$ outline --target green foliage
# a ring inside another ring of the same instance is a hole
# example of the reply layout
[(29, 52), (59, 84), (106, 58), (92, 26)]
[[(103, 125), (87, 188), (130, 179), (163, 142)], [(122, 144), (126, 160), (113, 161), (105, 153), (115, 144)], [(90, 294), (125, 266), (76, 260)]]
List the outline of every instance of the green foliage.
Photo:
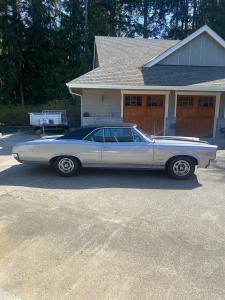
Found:
[(224, 38), (225, 36), (225, 0), (49, 0), (0, 0), (0, 104), (15, 105), (33, 105), (38, 106), (53, 100), (70, 99), (72, 98), (65, 83), (92, 69), (93, 58), (94, 35), (125, 36), (131, 37), (140, 36), (147, 38), (161, 38), (182, 39), (206, 23)]
[(182, 39), (202, 26), (206, 24), (216, 31), (220, 35), (225, 39), (225, 17), (225, 0), (171, 0), (169, 1), (165, 1), (165, 6), (167, 10), (167, 15), (170, 15), (169, 21), (166, 28), (164, 32), (164, 37), (178, 39)]
[(78, 100), (65, 100), (63, 101), (51, 101), (45, 104), (39, 105), (28, 105), (24, 106), (12, 104), (8, 105), (0, 105), (0, 124), (2, 123), (7, 126), (19, 126), (23, 125), (24, 126), (29, 125), (29, 117), (28, 113), (33, 112), (40, 112), (43, 110), (66, 110), (68, 119), (71, 127), (79, 123), (80, 115), (80, 104)]

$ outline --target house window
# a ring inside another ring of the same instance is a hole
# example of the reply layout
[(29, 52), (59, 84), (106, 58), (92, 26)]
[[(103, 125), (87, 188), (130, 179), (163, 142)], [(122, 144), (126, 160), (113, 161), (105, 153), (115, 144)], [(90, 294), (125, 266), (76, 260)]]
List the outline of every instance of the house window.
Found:
[(213, 97), (209, 97), (205, 96), (206, 97), (199, 97), (199, 107), (214, 107), (214, 101)]
[(193, 107), (193, 97), (189, 96), (181, 96), (183, 97), (179, 97), (177, 102), (177, 106), (180, 107)]
[(125, 96), (125, 106), (142, 106), (142, 97), (140, 96)]
[(156, 96), (148, 96), (147, 99), (147, 106), (152, 107), (162, 107), (163, 105), (163, 101), (162, 97)]

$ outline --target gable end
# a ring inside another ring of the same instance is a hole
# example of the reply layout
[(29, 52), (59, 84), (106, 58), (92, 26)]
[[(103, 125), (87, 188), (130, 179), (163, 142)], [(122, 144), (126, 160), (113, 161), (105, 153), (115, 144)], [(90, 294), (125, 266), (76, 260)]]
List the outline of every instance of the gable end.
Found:
[[(159, 55), (148, 62), (142, 67), (151, 67), (162, 62), (162, 60), (164, 64), (169, 64), (169, 60), (166, 59), (169, 57), (174, 58), (170, 61), (177, 65), (182, 65), (182, 62), (184, 65), (205, 66), (224, 66), (224, 61), (225, 41), (209, 27), (205, 25), (199, 29), (186, 38), (167, 50), (163, 52)], [(173, 56), (174, 53), (178, 53), (178, 57)], [(197, 45), (193, 46), (195, 42)], [(183, 49), (180, 51), (178, 50)]]
[(179, 49), (172, 53), (163, 60), (159, 62), (159, 64), (168, 65), (204, 66), (225, 66), (225, 49), (207, 33), (202, 33), (189, 42)]

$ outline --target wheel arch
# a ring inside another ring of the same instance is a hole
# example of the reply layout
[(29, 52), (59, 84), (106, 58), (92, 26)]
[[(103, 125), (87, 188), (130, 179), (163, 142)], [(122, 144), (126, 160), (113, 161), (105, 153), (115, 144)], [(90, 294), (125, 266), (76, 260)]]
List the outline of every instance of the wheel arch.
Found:
[(54, 165), (55, 162), (58, 158), (63, 157), (70, 157), (76, 159), (79, 163), (81, 168), (82, 164), (79, 158), (75, 155), (72, 155), (62, 154), (60, 155), (56, 155), (49, 160), (49, 164)]
[(198, 165), (199, 163), (198, 159), (195, 157), (191, 155), (177, 155), (170, 157), (167, 161), (165, 165), (167, 169), (168, 164), (172, 161), (172, 160), (182, 158), (186, 158), (190, 159), (195, 163), (193, 164)]

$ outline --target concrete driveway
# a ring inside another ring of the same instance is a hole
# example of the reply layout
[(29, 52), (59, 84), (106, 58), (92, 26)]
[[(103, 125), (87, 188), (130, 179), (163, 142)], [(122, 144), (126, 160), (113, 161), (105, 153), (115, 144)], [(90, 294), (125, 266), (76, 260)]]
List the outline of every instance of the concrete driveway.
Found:
[(26, 140), (34, 137), (26, 135), (13, 134), (0, 139), (0, 299), (49, 299), (79, 299), (86, 300), (119, 299), (124, 300), (175, 299), (225, 299), (225, 151), (219, 151), (219, 162), (208, 170), (197, 170), (197, 177), (187, 181), (176, 181), (168, 178), (164, 172), (134, 171), (84, 170), (79, 177), (65, 178), (57, 176), (50, 167), (24, 166), (14, 161), (10, 156), (11, 146), (18, 140)]

